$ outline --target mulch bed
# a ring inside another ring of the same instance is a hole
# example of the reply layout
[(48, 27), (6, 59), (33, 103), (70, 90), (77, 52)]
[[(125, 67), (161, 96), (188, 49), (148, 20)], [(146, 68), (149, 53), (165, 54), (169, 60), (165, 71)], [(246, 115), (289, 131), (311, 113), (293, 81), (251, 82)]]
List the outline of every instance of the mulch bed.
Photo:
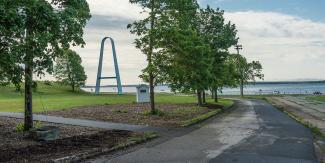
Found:
[(113, 130), (106, 131), (98, 129), (83, 127), (63, 125), (57, 125), (61, 130), (60, 139), (56, 140), (57, 141), (43, 142), (35, 141), (28, 138), (22, 133), (16, 131), (15, 126), (22, 120), (10, 118), (4, 118), (0, 117), (0, 162), (49, 162), (53, 159), (61, 158), (63, 157), (72, 155), (87, 151), (96, 148), (111, 148), (120, 144), (124, 142), (129, 138), (140, 134), (129, 131)]
[(195, 104), (157, 104), (156, 107), (158, 109), (162, 112), (162, 115), (150, 115), (146, 114), (151, 110), (149, 104), (118, 104), (116, 105), (106, 105), (96, 106), (82, 107), (71, 109), (52, 111), (46, 113), (47, 115), (64, 117), (69, 118), (73, 118), (103, 121), (134, 124), (155, 126), (164, 127), (179, 127), (182, 121), (191, 119), (203, 114), (207, 113), (213, 110), (223, 108), (219, 105), (210, 104), (204, 107), (199, 107)]

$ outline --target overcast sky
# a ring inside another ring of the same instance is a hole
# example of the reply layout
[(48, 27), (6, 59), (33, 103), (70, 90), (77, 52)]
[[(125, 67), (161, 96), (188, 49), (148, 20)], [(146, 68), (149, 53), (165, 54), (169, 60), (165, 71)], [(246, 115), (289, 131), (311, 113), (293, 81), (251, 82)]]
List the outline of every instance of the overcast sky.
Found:
[[(311, 80), (320, 79), (325, 79), (325, 11), (321, 11), (325, 4), (324, 0), (220, 0), (200, 0), (201, 7), (205, 7), (208, 3), (213, 8), (219, 7), (225, 10), (225, 15), (226, 19), (236, 24), (239, 33), (240, 41), (244, 48), (242, 53), (249, 61), (258, 60), (264, 65), (265, 81)], [(87, 85), (94, 85), (96, 77), (101, 39), (105, 36), (110, 36), (115, 39), (121, 76), (123, 84), (137, 84), (143, 82), (138, 78), (142, 69), (146, 66), (145, 55), (135, 48), (133, 43), (135, 37), (131, 35), (126, 28), (127, 24), (142, 17), (139, 13), (142, 10), (138, 6), (129, 4), (127, 0), (88, 0), (91, 9), (92, 17), (85, 30), (85, 40), (87, 44), (84, 48), (79, 48), (75, 49), (81, 55), (88, 78)], [(106, 76), (114, 75), (112, 58), (110, 46), (111, 45), (107, 44), (103, 71)], [(104, 81), (103, 84), (115, 84), (115, 81)], [(234, 52), (233, 48), (229, 51)]]

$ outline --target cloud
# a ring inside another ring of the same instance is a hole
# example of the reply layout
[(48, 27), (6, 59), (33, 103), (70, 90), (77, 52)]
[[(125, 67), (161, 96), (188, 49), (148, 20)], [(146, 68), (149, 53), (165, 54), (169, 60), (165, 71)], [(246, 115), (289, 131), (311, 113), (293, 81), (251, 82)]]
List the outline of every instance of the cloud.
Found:
[[(225, 12), (226, 19), (235, 23), (239, 31), (240, 42), (244, 47), (242, 54), (250, 60), (259, 60), (264, 65), (265, 80), (286, 80), (306, 78), (320, 78), (325, 79), (325, 73), (320, 71), (325, 69), (325, 38), (325, 23), (316, 22), (298, 17), (274, 12), (266, 12), (246, 11), (244, 12)], [(85, 40), (87, 44), (84, 48), (76, 48), (75, 50), (81, 55), (88, 78), (87, 85), (93, 85), (96, 79), (100, 45), (101, 39), (106, 36), (110, 36), (115, 39), (122, 80), (122, 84), (136, 84), (142, 82), (138, 77), (141, 73), (141, 71), (146, 65), (146, 58), (133, 44), (135, 37), (126, 29), (126, 25), (142, 17), (139, 13), (142, 9), (138, 6), (129, 4), (128, 0), (88, 0), (93, 16), (85, 30)], [(107, 43), (105, 55), (105, 59), (103, 73), (107, 76), (114, 75), (114, 70), (111, 53), (110, 44)], [(104, 81), (104, 84), (114, 84), (116, 81)]]
[(264, 67), (264, 71), (266, 76), (266, 80), (291, 80), (301, 78), (320, 78), (325, 79), (325, 74), (320, 71), (325, 69), (325, 65), (323, 64), (325, 61), (325, 23), (316, 22), (298, 17), (274, 12), (263, 12), (247, 11), (245, 12), (233, 12), (225, 14), (226, 19), (235, 23), (239, 31), (240, 43), (244, 45), (244, 50), (241, 52), (250, 60), (260, 60)]
[(120, 17), (130, 19), (139, 19), (139, 17), (141, 17), (140, 13), (142, 10), (143, 9), (139, 6), (134, 4), (130, 4), (129, 1), (130, 0), (88, 0), (89, 6), (92, 14), (98, 15), (102, 15), (114, 17)]

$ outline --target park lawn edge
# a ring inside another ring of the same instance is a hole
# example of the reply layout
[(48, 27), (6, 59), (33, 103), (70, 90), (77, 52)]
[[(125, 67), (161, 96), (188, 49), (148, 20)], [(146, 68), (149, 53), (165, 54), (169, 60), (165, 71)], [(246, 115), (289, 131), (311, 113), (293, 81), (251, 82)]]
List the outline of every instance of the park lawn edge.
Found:
[(97, 157), (98, 156), (110, 153), (116, 151), (120, 150), (133, 146), (147, 142), (160, 136), (158, 134), (157, 132), (149, 131), (148, 132), (144, 132), (143, 135), (139, 136), (140, 135), (130, 137), (124, 142), (122, 142), (111, 148), (96, 148), (87, 152), (80, 153), (75, 155), (67, 156), (65, 157), (52, 160), (52, 162), (56, 163), (69, 162), (78, 162), (93, 158)]
[(183, 120), (185, 121), (180, 122), (180, 126), (183, 127), (187, 127), (192, 126), (194, 125), (205, 121), (216, 115), (220, 114), (224, 112), (224, 110), (227, 110), (232, 107), (235, 103), (233, 100), (229, 100), (231, 101), (231, 104), (225, 106), (221, 109), (217, 109), (204, 114), (202, 114), (198, 116), (188, 120)]

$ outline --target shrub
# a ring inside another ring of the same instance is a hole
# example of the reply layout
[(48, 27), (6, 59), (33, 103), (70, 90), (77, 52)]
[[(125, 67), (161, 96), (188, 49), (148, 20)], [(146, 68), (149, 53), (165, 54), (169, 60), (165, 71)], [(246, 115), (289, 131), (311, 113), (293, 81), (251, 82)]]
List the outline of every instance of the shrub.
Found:
[(156, 109), (154, 113), (151, 112), (151, 110), (147, 110), (143, 112), (143, 115), (147, 116), (154, 115), (161, 117), (165, 115), (165, 113), (163, 111)]
[(44, 83), (44, 85), (51, 86), (52, 85), (51, 81), (47, 80), (45, 80)]
[(24, 132), (24, 123), (18, 123), (16, 126), (16, 131), (19, 132)]

